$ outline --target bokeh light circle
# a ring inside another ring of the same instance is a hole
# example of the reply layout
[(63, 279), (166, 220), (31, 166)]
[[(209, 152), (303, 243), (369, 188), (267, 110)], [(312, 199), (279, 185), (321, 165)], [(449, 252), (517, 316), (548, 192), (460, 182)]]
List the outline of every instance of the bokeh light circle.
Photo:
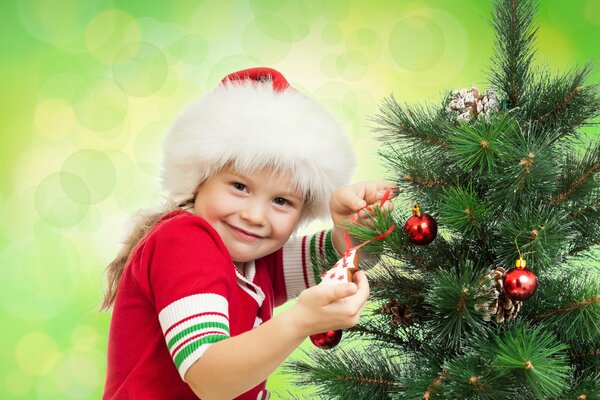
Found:
[(172, 43), (169, 47), (169, 51), (171, 55), (187, 64), (194, 65), (200, 64), (207, 58), (209, 51), (208, 41), (202, 36), (195, 34), (190, 34)]
[(111, 80), (104, 78), (100, 78), (87, 81), (76, 91), (74, 106), (75, 114), (82, 125), (92, 130), (101, 132), (108, 131), (116, 127), (124, 121), (128, 106), (128, 99), (125, 93)]
[(600, 25), (600, 2), (596, 0), (587, 0), (584, 9), (584, 14), (587, 20), (596, 25)]
[(355, 51), (347, 51), (337, 56), (336, 61), (336, 65), (339, 75), (343, 78), (350, 81), (355, 81), (364, 77), (367, 71), (368, 63), (363, 54)]
[(17, 0), (17, 9), (20, 21), (27, 31), (37, 39), (70, 52), (85, 52), (84, 33), (87, 25), (93, 17), (110, 4), (111, 0), (84, 1), (76, 0), (63, 0), (59, 2), (52, 0)]
[(119, 10), (114, 9), (110, 9), (96, 15), (87, 27), (85, 34), (87, 47), (91, 55), (101, 62), (107, 65), (112, 64), (116, 54), (124, 46), (131, 43), (140, 43), (142, 36), (140, 26), (136, 20), (129, 14)]
[(313, 16), (308, 8), (303, 3), (298, 1), (262, 0), (252, 0), (249, 2), (255, 17), (275, 17), (285, 22), (288, 28), (291, 42), (299, 41), (307, 36), (310, 30), (310, 26)]
[(292, 37), (289, 29), (283, 20), (273, 16), (262, 16), (256, 18), (250, 23), (247, 26), (243, 33), (242, 38), (244, 49), (249, 55), (259, 60), (263, 63), (275, 63), (283, 59), (288, 53), (291, 47)]
[(34, 116), (34, 123), (38, 133), (42, 136), (51, 139), (61, 139), (69, 136), (75, 127), (77, 122), (71, 105), (61, 99), (51, 98), (42, 101), (37, 105)]
[(443, 33), (434, 20), (417, 15), (412, 15), (401, 19), (392, 30), (389, 41), (389, 49), (393, 59), (399, 66), (407, 70), (416, 71), (424, 70), (430, 68), (440, 60), (443, 54), (445, 46), (445, 38)]
[(84, 218), (76, 227), (78, 232), (87, 233), (93, 233), (97, 232), (100, 228), (104, 220), (103, 215), (98, 209), (94, 208), (90, 208)]
[(114, 189), (112, 193), (113, 196), (126, 192), (135, 182), (131, 176), (125, 172), (131, 169), (133, 163), (128, 154), (118, 149), (109, 149), (102, 152), (111, 162), (114, 168), (118, 173), (116, 176), (116, 180)]
[(238, 38), (240, 34), (240, 21), (246, 21), (247, 15), (247, 11), (245, 7), (241, 6), (239, 2), (221, 1), (202, 1), (200, 2), (194, 2), (198, 5), (192, 10), (191, 9), (187, 19), (190, 32), (202, 35), (211, 38)]
[[(157, 180), (141, 180), (137, 182), (127, 191), (116, 196), (117, 203), (124, 212), (132, 213), (142, 208), (154, 207), (162, 203), (164, 199), (163, 198), (160, 187)], [(135, 170), (126, 172), (134, 176), (140, 176), (141, 170), (138, 166), (135, 166)]]
[(43, 179), (36, 189), (35, 196), (35, 205), (39, 215), (51, 226), (60, 227), (66, 227), (74, 225), (81, 221), (85, 216), (88, 211), (90, 200), (90, 194), (89, 189), (85, 182), (76, 175), (69, 173), (64, 172), (60, 173), (54, 173)]
[(383, 41), (374, 30), (368, 28), (364, 28), (352, 33), (348, 38), (346, 48), (351, 52), (360, 53), (366, 65), (376, 62), (381, 56), (383, 48)]
[[(0, 253), (0, 263), (3, 267), (3, 289), (0, 293), (0, 303), (4, 309), (21, 319), (35, 321), (51, 318), (63, 311), (66, 306), (73, 300), (79, 289), (79, 257), (76, 247), (70, 242), (48, 229), (40, 229), (35, 238), (12, 243)], [(43, 236), (43, 240), (38, 239)]]
[(41, 65), (38, 77), (39, 97), (43, 99), (48, 98), (60, 98), (71, 104), (77, 89), (83, 82), (85, 78), (93, 68), (81, 61), (81, 57), (71, 54), (61, 55), (62, 56), (52, 57)]
[(32, 387), (33, 381), (33, 377), (20, 369), (16, 369), (6, 375), (5, 382), (5, 386), (9, 394), (21, 397), (25, 395), (30, 392)]
[(82, 193), (78, 187), (73, 188), (69, 186), (64, 187), (66, 193), (74, 200), (82, 204), (95, 204), (107, 198), (113, 192), (116, 182), (116, 172), (114, 166), (109, 158), (99, 151), (90, 149), (84, 149), (71, 154), (65, 161), (61, 170), (65, 176), (74, 175), (87, 184), (88, 189), (87, 193)]
[(51, 372), (56, 365), (59, 359), (59, 349), (54, 339), (44, 332), (34, 331), (27, 334), (20, 338), (15, 347), (15, 359), (19, 367), (25, 372), (31, 375), (36, 376), (45, 375)]
[(96, 349), (101, 339), (101, 336), (97, 329), (92, 326), (85, 324), (83, 324), (76, 327), (73, 331), (71, 335), (72, 342), (75, 349), (86, 349), (91, 350)]
[(91, 357), (84, 353), (74, 352), (65, 356), (56, 369), (56, 381), (58, 390), (69, 399), (87, 399), (93, 394), (100, 385), (101, 381), (101, 375), (96, 357)]
[(68, 73), (61, 73), (48, 78), (42, 83), (39, 92), (40, 98), (61, 98), (70, 104), (72, 102), (76, 92), (80, 86), (84, 83), (84, 79), (79, 75)]
[(112, 68), (115, 81), (126, 93), (135, 96), (148, 96), (157, 92), (165, 82), (168, 71), (168, 67), (166, 58), (160, 49), (148, 43), (131, 43), (122, 47), (115, 57)]
[(322, 14), (329, 19), (333, 21), (340, 21), (344, 19), (348, 15), (350, 11), (350, 7), (352, 3), (345, 0), (329, 0), (322, 2)]

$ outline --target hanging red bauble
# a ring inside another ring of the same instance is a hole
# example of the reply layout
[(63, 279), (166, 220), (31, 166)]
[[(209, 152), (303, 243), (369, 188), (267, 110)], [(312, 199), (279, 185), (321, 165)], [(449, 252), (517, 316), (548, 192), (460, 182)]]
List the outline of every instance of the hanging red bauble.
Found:
[(419, 207), (416, 203), (412, 209), (413, 215), (405, 222), (404, 231), (407, 233), (409, 242), (415, 245), (426, 245), (432, 242), (435, 238), (437, 234), (437, 223), (434, 218), (427, 214), (422, 214)]
[(511, 299), (521, 301), (528, 299), (536, 292), (537, 286), (537, 277), (531, 270), (525, 267), (526, 262), (522, 257), (515, 262), (517, 266), (507, 271), (503, 279), (503, 285), (505, 294)]
[(330, 349), (336, 346), (340, 342), (342, 335), (342, 329), (338, 330), (333, 330), (316, 334), (310, 335), (310, 339), (313, 344), (317, 347), (325, 350)]

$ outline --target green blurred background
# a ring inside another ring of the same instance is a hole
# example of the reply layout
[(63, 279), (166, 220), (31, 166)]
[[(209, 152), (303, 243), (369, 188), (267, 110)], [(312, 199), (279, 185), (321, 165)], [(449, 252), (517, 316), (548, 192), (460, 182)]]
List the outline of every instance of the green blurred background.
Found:
[[(475, 85), (483, 90), (494, 37), (486, 20), (490, 14), (490, 2), (482, 0), (373, 1), (309, 0), (228, 1), (22, 0), (0, 1), (0, 269), (0, 327), (0, 399), (98, 399), (101, 395), (105, 372), (105, 352), (110, 314), (97, 312), (104, 285), (103, 268), (117, 252), (127, 216), (139, 208), (157, 205), (161, 200), (158, 178), (161, 141), (169, 122), (184, 105), (214, 87), (224, 75), (238, 69), (262, 65), (278, 68), (296, 88), (320, 101), (343, 122), (359, 155), (355, 180), (384, 178), (386, 174), (375, 154), (378, 143), (370, 132), (371, 120), (383, 98), (391, 93), (406, 103), (437, 101), (445, 90)], [(538, 15), (538, 64), (548, 64), (557, 72), (599, 57), (600, 0), (543, 0)], [(269, 382), (270, 390), (297, 393), (279, 370)], [(592, 80), (599, 81), (600, 70), (594, 71)], [(312, 230), (327, 224), (314, 224)]]

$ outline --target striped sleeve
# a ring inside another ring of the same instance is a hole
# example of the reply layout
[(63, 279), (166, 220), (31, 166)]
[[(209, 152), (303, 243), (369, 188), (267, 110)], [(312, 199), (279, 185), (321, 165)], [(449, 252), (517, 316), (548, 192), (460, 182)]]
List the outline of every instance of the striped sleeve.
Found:
[(332, 230), (324, 230), (314, 234), (290, 239), (283, 247), (283, 268), (286, 292), (288, 300), (294, 298), (303, 290), (319, 283), (321, 279), (321, 274), (335, 264), (340, 257), (333, 245), (331, 238)]
[(209, 346), (230, 336), (229, 328), (228, 303), (224, 296), (209, 293), (192, 295), (178, 300), (170, 304), (159, 313), (159, 319), (170, 354), (183, 380), (187, 370), (195, 361), (199, 359)]
[(148, 238), (144, 250), (141, 254), (140, 270), (135, 275), (154, 305), (167, 348), (183, 381), (188, 368), (202, 356), (209, 346), (230, 336), (229, 312), (229, 295), (236, 286), (235, 272), (233, 262), (218, 235), (205, 221), (188, 213), (184, 213), (160, 224)]

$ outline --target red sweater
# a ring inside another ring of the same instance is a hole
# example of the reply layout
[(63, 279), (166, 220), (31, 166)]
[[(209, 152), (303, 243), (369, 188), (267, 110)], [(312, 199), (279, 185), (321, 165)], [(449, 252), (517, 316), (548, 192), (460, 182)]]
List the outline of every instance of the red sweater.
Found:
[[(271, 254), (246, 265), (246, 277), (237, 271), (229, 254), (217, 233), (206, 221), (187, 211), (178, 210), (164, 216), (138, 245), (131, 255), (121, 278), (113, 310), (109, 336), (106, 384), (103, 399), (198, 399), (183, 378), (188, 368), (197, 361), (211, 344), (250, 330), (272, 317), (273, 308), (296, 296), (300, 291), (319, 282), (321, 273), (316, 265), (316, 255), (325, 256), (332, 264), (338, 259), (331, 244), (330, 234), (324, 231), (312, 236), (290, 240), (284, 247)], [(268, 399), (265, 381), (236, 399)]]

